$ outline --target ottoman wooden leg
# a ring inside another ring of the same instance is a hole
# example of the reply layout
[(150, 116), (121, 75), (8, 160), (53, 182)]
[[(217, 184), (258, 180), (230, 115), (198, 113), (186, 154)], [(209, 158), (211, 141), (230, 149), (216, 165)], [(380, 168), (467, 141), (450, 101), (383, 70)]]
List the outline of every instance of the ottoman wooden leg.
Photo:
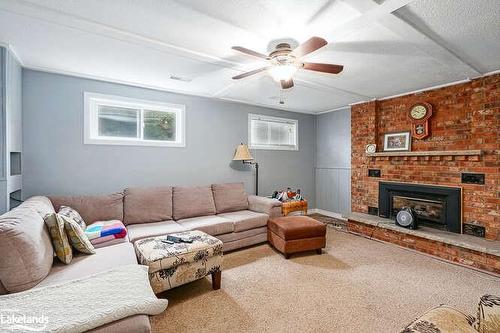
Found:
[(316, 249), (316, 253), (320, 255), (322, 254), (322, 249), (320, 248), (321, 249)]
[(217, 290), (221, 288), (221, 271), (218, 271), (211, 274), (212, 276), (212, 286), (214, 290)]
[(284, 255), (285, 259), (290, 259), (290, 254), (286, 253)]

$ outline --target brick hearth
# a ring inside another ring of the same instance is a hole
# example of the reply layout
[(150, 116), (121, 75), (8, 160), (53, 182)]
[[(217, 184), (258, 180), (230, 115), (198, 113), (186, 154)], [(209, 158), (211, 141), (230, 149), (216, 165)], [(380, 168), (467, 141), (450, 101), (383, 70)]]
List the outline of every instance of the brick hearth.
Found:
[(399, 227), (391, 220), (361, 213), (353, 213), (348, 215), (347, 230), (352, 233), (387, 242), (428, 254), (453, 262), (463, 265), (490, 272), (500, 274), (500, 242), (496, 241), (494, 242), (472, 236), (451, 233), (432, 228), (424, 227), (417, 230), (413, 230)]
[[(379, 101), (352, 105), (352, 212), (368, 213), (368, 206), (378, 207), (378, 181), (390, 181), (463, 187), (463, 222), (484, 226), (487, 239), (500, 241), (500, 73), (461, 84), (415, 94)], [(410, 106), (418, 102), (429, 102), (433, 108), (433, 116), (430, 120), (431, 136), (425, 139), (412, 141), (412, 151), (482, 150), (482, 156), (434, 156), (368, 157), (365, 152), (365, 145), (376, 142), (379, 151), (383, 150), (383, 133), (411, 130), (407, 115)], [(485, 185), (461, 184), (461, 172), (481, 173), (485, 174)], [(368, 169), (381, 169), (381, 178), (368, 177)], [(439, 244), (426, 245), (432, 247), (421, 251), (434, 253)]]

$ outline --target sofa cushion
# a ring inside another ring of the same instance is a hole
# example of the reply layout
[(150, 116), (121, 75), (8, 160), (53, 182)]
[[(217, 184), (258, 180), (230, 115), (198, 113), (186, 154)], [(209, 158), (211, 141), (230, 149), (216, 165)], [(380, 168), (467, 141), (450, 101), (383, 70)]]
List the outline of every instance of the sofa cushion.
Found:
[(127, 317), (113, 322), (87, 331), (87, 333), (111, 333), (122, 332), (145, 333), (151, 333), (151, 327), (148, 315), (135, 315), (133, 316)]
[(61, 206), (58, 212), (58, 214), (63, 216), (74, 221), (75, 221), (84, 231), (87, 225), (79, 213), (74, 209), (70, 207), (66, 206)]
[(137, 223), (158, 222), (172, 219), (172, 187), (167, 186), (163, 187), (139, 188), (126, 188), (124, 194), (124, 224), (128, 225)]
[(72, 246), (78, 251), (85, 254), (94, 254), (95, 252), (94, 248), (84, 231), (76, 221), (70, 218), (61, 215), (60, 217), (64, 220), (64, 225), (67, 235)]
[(67, 264), (71, 262), (73, 256), (73, 252), (64, 227), (64, 222), (63, 218), (56, 213), (50, 213), (45, 216), (44, 221), (48, 229), (51, 239), (54, 250), (58, 258), (62, 263)]
[(237, 211), (244, 210), (248, 209), (248, 200), (246, 192), (243, 183), (228, 183), (224, 184), (213, 184), (212, 187), (213, 194), (217, 213), (221, 213)]
[(52, 266), (54, 253), (49, 234), (44, 222), (43, 217), (47, 214), (55, 212), (49, 199), (45, 197), (32, 197), (13, 210), (5, 214), (0, 217), (0, 280), (6, 290), (10, 292), (16, 292), (26, 290), (33, 287), (46, 277)]
[(199, 230), (213, 236), (228, 233), (234, 232), (234, 224), (231, 220), (218, 216), (203, 216), (199, 217), (195, 217), (176, 221), (181, 225), (189, 230)]
[(171, 221), (154, 222), (142, 224), (134, 224), (128, 226), (128, 235), (131, 242), (134, 242), (140, 239), (149, 237), (158, 236), (189, 230), (174, 221), (170, 220)]
[(119, 244), (96, 249), (96, 253), (92, 255), (79, 254), (74, 257), (70, 265), (63, 265), (62, 263), (56, 262), (52, 268), (49, 275), (39, 284), (40, 287), (60, 282), (72, 280), (104, 271), (120, 266), (137, 263), (134, 246), (129, 242)]
[(97, 221), (112, 220), (118, 220), (123, 221), (123, 193), (120, 192), (107, 195), (87, 196), (51, 196), (49, 197), (56, 211), (58, 211), (62, 205), (71, 207), (78, 212), (87, 224), (91, 224)]
[(478, 332), (483, 333), (498, 333), (500, 329), (500, 297), (493, 295), (483, 295), (480, 299), (480, 301), (478, 305), (477, 316), (475, 324), (475, 328)]
[(217, 235), (216, 237), (224, 243), (232, 242), (258, 235), (263, 234), (267, 236), (267, 226), (263, 226), (265, 227), (256, 228), (243, 231), (239, 232), (235, 232), (226, 234)]
[(248, 197), (249, 207), (248, 209), (253, 211), (267, 214), (271, 217), (282, 216), (282, 202), (278, 200), (260, 196), (250, 195)]
[(400, 333), (410, 333), (433, 332), (446, 332), (477, 333), (477, 331), (471, 326), (472, 318), (458, 310), (448, 306), (442, 305), (441, 306), (431, 309), (401, 331)]
[(261, 213), (251, 211), (247, 210), (241, 210), (241, 211), (219, 214), (217, 216), (223, 217), (228, 219), (234, 222), (234, 232), (239, 232), (260, 227), (267, 225), (268, 215)]
[(211, 215), (215, 215), (216, 210), (211, 187), (205, 186), (199, 187), (173, 187), (173, 216), (175, 220), (185, 219), (186, 218)]
[(116, 238), (102, 242), (97, 243), (93, 243), (94, 249), (100, 248), (104, 247), (118, 244), (122, 243), (129, 242), (129, 240), (127, 236), (126, 236), (122, 238)]

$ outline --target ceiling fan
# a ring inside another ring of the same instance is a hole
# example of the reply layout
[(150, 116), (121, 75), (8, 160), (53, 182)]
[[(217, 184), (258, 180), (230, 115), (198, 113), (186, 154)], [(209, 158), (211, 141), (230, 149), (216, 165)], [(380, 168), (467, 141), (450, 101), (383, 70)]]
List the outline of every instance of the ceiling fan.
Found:
[(290, 43), (279, 43), (271, 53), (267, 56), (258, 52), (239, 46), (234, 46), (231, 48), (242, 53), (267, 60), (269, 62), (269, 66), (264, 67), (234, 76), (233, 79), (237, 80), (268, 70), (273, 79), (281, 83), (282, 89), (288, 89), (294, 86), (292, 77), (298, 69), (303, 69), (333, 74), (339, 74), (343, 69), (342, 65), (302, 62), (300, 58), (319, 49), (327, 44), (327, 41), (319, 37), (313, 37), (308, 40), (294, 49), (291, 49)]

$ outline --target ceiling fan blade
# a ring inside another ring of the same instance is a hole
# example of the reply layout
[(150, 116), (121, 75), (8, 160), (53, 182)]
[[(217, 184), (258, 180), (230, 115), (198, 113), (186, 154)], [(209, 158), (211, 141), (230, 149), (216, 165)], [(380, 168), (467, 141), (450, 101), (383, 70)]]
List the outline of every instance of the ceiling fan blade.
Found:
[(268, 60), (269, 58), (268, 56), (252, 50), (239, 46), (233, 46), (232, 49), (243, 53), (249, 55), (261, 58)]
[(291, 52), (291, 56), (292, 55), (298, 58), (302, 57), (326, 45), (327, 45), (327, 41), (322, 38), (318, 37), (311, 37), (310, 39), (300, 45)]
[(232, 77), (232, 79), (236, 79), (235, 80), (244, 78), (258, 73), (266, 70), (270, 68), (271, 67), (263, 67), (261, 68), (247, 72), (240, 74), (236, 76)]
[(294, 85), (293, 80), (291, 79), (287, 80), (282, 80), (280, 81), (282, 89), (288, 89), (293, 87)]
[(341, 65), (330, 64), (318, 63), (303, 63), (303, 69), (321, 72), (333, 74), (337, 74), (341, 72), (343, 70), (343, 66)]

